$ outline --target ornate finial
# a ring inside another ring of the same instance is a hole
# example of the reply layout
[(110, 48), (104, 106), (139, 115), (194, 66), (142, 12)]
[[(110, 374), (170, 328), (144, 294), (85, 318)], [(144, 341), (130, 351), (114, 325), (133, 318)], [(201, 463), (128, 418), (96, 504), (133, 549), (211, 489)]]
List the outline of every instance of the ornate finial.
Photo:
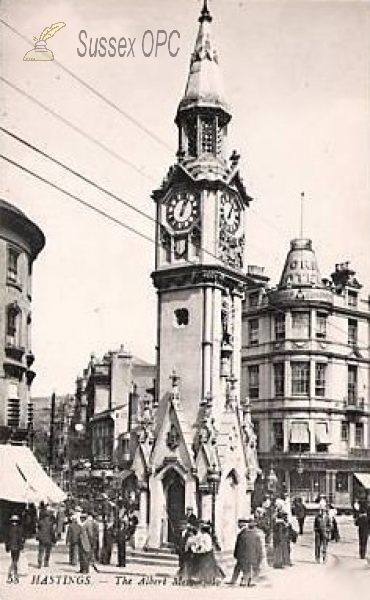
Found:
[(211, 22), (212, 21), (212, 17), (210, 13), (208, 8), (208, 4), (207, 0), (204, 0), (203, 2), (203, 6), (200, 17), (199, 18), (199, 22), (202, 23), (205, 21)]
[(175, 407), (177, 408), (179, 404), (180, 395), (179, 393), (178, 384), (180, 380), (180, 378), (177, 374), (175, 370), (174, 369), (170, 378), (172, 381), (172, 391), (171, 395), (172, 401)]
[(233, 169), (238, 165), (240, 158), (240, 154), (234, 149), (230, 157), (231, 165), (231, 166)]
[(173, 388), (177, 387), (178, 383), (180, 379), (180, 378), (177, 374), (174, 368), (170, 377), (170, 378), (172, 382), (172, 386)]

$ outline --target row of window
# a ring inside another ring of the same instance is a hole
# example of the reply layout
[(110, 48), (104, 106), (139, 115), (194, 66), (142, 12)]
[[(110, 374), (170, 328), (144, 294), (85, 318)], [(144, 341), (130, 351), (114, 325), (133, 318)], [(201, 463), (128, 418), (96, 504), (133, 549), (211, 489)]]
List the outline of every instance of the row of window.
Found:
[[(354, 291), (348, 289), (347, 294), (347, 303), (349, 307), (353, 308), (357, 308), (358, 304), (358, 293)], [(256, 308), (260, 303), (261, 296), (259, 290), (258, 292), (254, 292), (250, 293), (248, 299), (249, 307), (252, 308)]]
[[(272, 446), (274, 450), (280, 451), (284, 451), (284, 428), (283, 421), (278, 420), (272, 422), (271, 434), (272, 438)], [(324, 423), (316, 423), (316, 427), (318, 435), (316, 438), (316, 450), (320, 452), (326, 450), (328, 445), (330, 444), (328, 424)], [(289, 444), (290, 451), (298, 450), (300, 452), (308, 452), (310, 448), (308, 428), (308, 424), (302, 424), (307, 426), (307, 438), (302, 437), (300, 444), (290, 433)], [(354, 442), (356, 448), (364, 448), (364, 423), (355, 423), (355, 438)], [(341, 421), (341, 441), (349, 443), (349, 421)], [(259, 437), (259, 421), (254, 421), (254, 428), (258, 441)], [(325, 435), (320, 435), (322, 433)]]
[[(291, 337), (295, 339), (310, 339), (310, 312), (292, 312)], [(316, 323), (315, 332), (313, 332), (314, 337), (319, 340), (325, 340), (327, 335), (327, 315), (322, 313), (317, 313), (316, 318)], [(277, 341), (286, 339), (286, 315), (282, 313), (275, 315), (274, 322), (275, 329), (274, 334), (276, 342)], [(248, 340), (249, 346), (255, 346), (259, 344), (259, 318), (253, 318), (248, 320)], [(354, 319), (348, 319), (348, 345), (357, 345), (358, 339), (358, 322)]]
[[(286, 388), (286, 381), (285, 362), (273, 363), (273, 369), (274, 391), (274, 397), (282, 397), (286, 395), (299, 396), (309, 396), (310, 392), (311, 366), (309, 361), (295, 361), (290, 363), (291, 377), (291, 393)], [(348, 403), (353, 404), (357, 402), (358, 398), (358, 367), (355, 365), (348, 365), (347, 370), (347, 389)], [(327, 364), (318, 362), (315, 365), (315, 386), (314, 395), (318, 397), (325, 397), (326, 393), (327, 377)], [(260, 365), (250, 365), (248, 368), (248, 394), (251, 399), (258, 399), (260, 392)]]
[[(6, 345), (14, 347), (21, 347), (26, 344), (22, 344), (22, 312), (20, 308), (17, 303), (12, 303), (6, 307)], [(29, 327), (31, 323), (31, 317), (30, 312), (27, 316), (27, 326)]]

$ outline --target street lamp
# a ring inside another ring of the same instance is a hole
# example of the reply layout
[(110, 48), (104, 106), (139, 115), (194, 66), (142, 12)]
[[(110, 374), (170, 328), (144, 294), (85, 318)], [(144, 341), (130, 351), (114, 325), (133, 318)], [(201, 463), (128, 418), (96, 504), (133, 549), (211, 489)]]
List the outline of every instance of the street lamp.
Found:
[(215, 509), (216, 507), (216, 495), (218, 491), (219, 486), (221, 477), (219, 472), (217, 471), (217, 467), (215, 463), (213, 463), (212, 468), (208, 475), (208, 481), (210, 485), (212, 497), (211, 517), (212, 525), (212, 530), (214, 538), (216, 537), (215, 531), (216, 513)]

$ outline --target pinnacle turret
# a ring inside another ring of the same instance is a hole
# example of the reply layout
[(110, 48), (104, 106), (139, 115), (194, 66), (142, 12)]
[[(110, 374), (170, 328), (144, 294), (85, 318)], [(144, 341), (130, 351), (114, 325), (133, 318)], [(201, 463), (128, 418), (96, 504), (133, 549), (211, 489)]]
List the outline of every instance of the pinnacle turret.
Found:
[(194, 50), (191, 57), (189, 74), (184, 95), (180, 103), (178, 111), (180, 112), (197, 106), (202, 107), (221, 108), (225, 113), (224, 118), (227, 122), (230, 118), (229, 108), (225, 100), (218, 61), (218, 55), (214, 42), (212, 32), (212, 17), (208, 8), (207, 2), (205, 0), (199, 19), (199, 29)]
[(289, 287), (324, 287), (321, 275), (319, 269), (315, 253), (312, 248), (312, 243), (310, 239), (300, 238), (291, 241), (291, 246), (287, 256), (285, 264), (278, 288), (283, 289)]

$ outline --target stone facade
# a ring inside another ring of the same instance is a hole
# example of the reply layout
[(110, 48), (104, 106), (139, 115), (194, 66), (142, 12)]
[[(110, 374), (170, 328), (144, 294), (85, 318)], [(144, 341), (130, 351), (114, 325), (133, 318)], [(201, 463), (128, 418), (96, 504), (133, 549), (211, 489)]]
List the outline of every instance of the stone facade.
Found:
[(9, 442), (13, 443), (32, 442), (33, 407), (30, 398), (30, 389), (35, 373), (32, 368), (34, 357), (32, 352), (31, 335), (32, 264), (46, 243), (42, 231), (18, 209), (4, 201), (0, 201), (0, 353), (0, 443)]
[(279, 285), (275, 288), (270, 287), (266, 278), (248, 290), (243, 308), (243, 335), (242, 374), (243, 395), (250, 397), (253, 419), (258, 436), (258, 446), (261, 465), (267, 474), (272, 465), (278, 475), (279, 483), (285, 485), (292, 495), (300, 495), (311, 501), (320, 493), (325, 494), (339, 506), (349, 507), (354, 497), (361, 492), (361, 473), (370, 472), (370, 355), (369, 351), (370, 319), (369, 295), (357, 280), (348, 263), (338, 264), (330, 278), (322, 279), (310, 239), (292, 240)]

